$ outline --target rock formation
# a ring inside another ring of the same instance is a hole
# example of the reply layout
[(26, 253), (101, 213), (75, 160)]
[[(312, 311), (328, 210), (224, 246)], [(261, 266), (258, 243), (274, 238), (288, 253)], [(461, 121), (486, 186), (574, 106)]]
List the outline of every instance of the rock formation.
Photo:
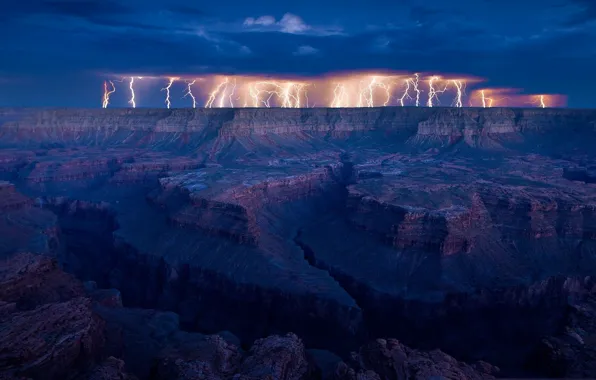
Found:
[[(464, 361), (484, 360), (499, 366), (504, 374), (514, 376), (541, 372), (529, 364), (549, 336), (559, 336), (570, 307), (591, 297), (596, 266), (596, 150), (596, 110), (547, 109), (365, 108), (361, 109), (177, 109), (169, 110), (135, 109), (74, 110), (70, 109), (0, 109), (0, 253), (3, 258), (21, 251), (53, 257), (66, 272), (106, 290), (94, 290), (94, 311), (108, 326), (123, 325), (122, 318), (142, 324), (175, 313), (175, 325), (191, 334), (213, 334), (227, 330), (238, 336), (243, 348), (274, 334), (265, 348), (293, 332), (309, 349), (330, 350), (345, 360), (342, 376), (393, 376), (377, 366), (347, 357), (375, 338), (396, 337), (384, 350), (410, 358), (400, 362), (395, 376), (431, 371), (439, 357), (416, 350), (441, 349)], [(197, 352), (180, 352), (163, 362), (158, 372), (171, 374), (199, 368), (224, 378), (235, 371), (222, 368)], [(30, 312), (38, 297), (20, 295), (7, 288), (0, 313)], [(151, 368), (142, 368), (117, 349), (122, 333), (107, 336), (104, 351), (134, 369), (135, 376), (150, 376)], [(269, 377), (288, 367), (310, 375), (312, 365), (302, 366), (293, 350), (286, 363), (254, 360), (269, 368)], [(55, 304), (72, 301), (82, 290), (65, 286), (42, 295)], [(171, 341), (165, 338), (142, 347), (153, 356)], [(30, 283), (64, 283), (64, 278), (50, 273), (48, 279)], [(251, 374), (243, 352), (234, 365)], [(117, 361), (105, 361), (106, 373), (120, 370)], [(217, 355), (233, 355), (218, 342)], [(463, 366), (449, 376), (469, 376)], [(176, 364), (183, 356), (196, 363)], [(411, 364), (430, 360), (434, 365)]]
[(596, 304), (593, 295), (580, 302), (575, 302), (566, 309), (565, 321), (556, 335), (544, 338), (529, 359), (528, 366), (543, 376), (571, 378), (592, 378), (596, 376), (596, 352), (594, 344), (596, 336)]
[[(258, 339), (248, 351), (242, 351), (232, 334), (223, 332), (216, 335), (205, 335), (180, 330), (178, 314), (153, 310), (123, 308), (118, 291), (97, 289), (93, 283), (82, 284), (78, 280), (62, 271), (54, 260), (46, 256), (23, 253), (18, 253), (4, 259), (0, 268), (1, 277), (0, 291), (0, 379), (53, 379), (126, 380), (148, 379), (159, 380), (187, 379), (264, 379), (288, 380), (345, 379), (354, 371), (342, 362), (336, 363), (335, 375), (324, 377), (316, 362), (306, 351), (302, 341), (294, 334), (276, 335)], [(394, 346), (409, 357), (402, 360), (396, 354), (362, 348), (359, 355), (363, 357), (360, 365), (367, 365), (373, 368), (366, 372), (378, 378), (405, 378), (403, 374), (382, 373), (390, 368), (398, 368), (398, 364), (423, 369), (408, 369), (410, 378), (424, 378), (428, 375), (447, 376), (465, 374), (471, 378), (484, 378), (498, 370), (482, 362), (475, 368), (459, 362), (442, 352), (424, 353), (410, 349), (391, 339), (392, 351)]]

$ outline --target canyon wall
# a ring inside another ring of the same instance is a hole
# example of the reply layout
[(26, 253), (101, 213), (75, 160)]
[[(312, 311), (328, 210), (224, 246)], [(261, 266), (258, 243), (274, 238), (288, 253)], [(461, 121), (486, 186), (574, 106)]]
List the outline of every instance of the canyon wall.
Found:
[(463, 139), (471, 144), (483, 136), (507, 134), (521, 134), (530, 132), (549, 133), (566, 132), (594, 134), (596, 126), (596, 111), (568, 109), (448, 108), (381, 107), (370, 108), (327, 109), (323, 108), (303, 109), (249, 109), (46, 109), (0, 109), (0, 143), (5, 146), (33, 143), (152, 145), (183, 147), (185, 145), (195, 145), (214, 138), (304, 133), (342, 136), (349, 132), (380, 132), (386, 134), (397, 134), (427, 140), (432, 136), (436, 138)]
[(544, 336), (555, 334), (564, 321), (569, 299), (580, 301), (593, 291), (596, 254), (596, 110), (550, 109), (388, 107), (349, 109), (0, 109), (0, 209), (0, 255), (10, 255), (20, 250), (54, 256), (66, 270), (85, 280), (120, 289), (125, 305), (178, 312), (182, 328), (210, 333), (231, 329), (246, 345), (267, 335), (294, 332), (311, 348), (329, 348), (343, 355), (369, 338), (394, 336), (420, 348), (441, 348), (466, 360), (489, 359), (515, 375), (523, 371), (525, 361)]

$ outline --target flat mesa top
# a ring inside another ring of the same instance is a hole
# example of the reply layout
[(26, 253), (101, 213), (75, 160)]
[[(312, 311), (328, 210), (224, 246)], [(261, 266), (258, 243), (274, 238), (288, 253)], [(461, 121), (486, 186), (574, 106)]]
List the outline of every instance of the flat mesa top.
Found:
[(524, 111), (529, 110), (548, 112), (553, 110), (570, 111), (596, 111), (596, 107), (592, 108), (550, 107), (510, 107), (506, 106), (502, 107), (461, 107), (443, 106), (439, 105), (434, 107), (420, 106), (386, 106), (364, 107), (211, 107), (173, 107), (169, 108), (159, 107), (111, 107), (107, 108), (89, 107), (0, 107), (0, 111), (20, 111), (29, 110), (33, 111), (62, 110), (82, 110), (108, 112), (121, 110), (132, 111), (146, 111), (146, 110), (167, 112), (184, 110), (198, 112), (213, 112), (231, 110), (243, 110), (252, 111), (256, 110), (260, 111), (267, 110), (304, 111), (305, 110), (313, 111), (322, 110), (360, 110), (364, 111), (369, 110), (410, 110), (414, 109), (425, 110), (483, 110), (487, 111), (510, 110), (520, 110)]

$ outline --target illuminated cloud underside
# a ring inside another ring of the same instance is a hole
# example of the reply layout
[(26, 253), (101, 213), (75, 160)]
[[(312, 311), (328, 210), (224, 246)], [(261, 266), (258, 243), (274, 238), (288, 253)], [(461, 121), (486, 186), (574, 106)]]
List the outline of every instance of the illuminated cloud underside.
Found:
[[(295, 108), (330, 107), (336, 108), (351, 107), (405, 106), (430, 107), (440, 106), (463, 107), (564, 107), (566, 103), (566, 96), (541, 94), (527, 95), (515, 89), (473, 88), (483, 80), (470, 77), (452, 77), (437, 75), (354, 73), (351, 74), (296, 80), (256, 76), (233, 76), (213, 75), (196, 78), (136, 76), (127, 76), (105, 81), (103, 90), (102, 107), (107, 108), (110, 104), (110, 96), (116, 91), (117, 83), (128, 84), (122, 89), (129, 92), (129, 105), (136, 109), (135, 80), (159, 81), (164, 86), (160, 89), (165, 92), (164, 104), (168, 108), (172, 107), (172, 100), (176, 90), (181, 93), (175, 99), (188, 99), (183, 102), (179, 100), (177, 107), (195, 107), (200, 106), (199, 98), (204, 99), (202, 106), (206, 108), (226, 108), (249, 107), (268, 108), (272, 107)], [(181, 82), (179, 89), (175, 88), (176, 82)]]

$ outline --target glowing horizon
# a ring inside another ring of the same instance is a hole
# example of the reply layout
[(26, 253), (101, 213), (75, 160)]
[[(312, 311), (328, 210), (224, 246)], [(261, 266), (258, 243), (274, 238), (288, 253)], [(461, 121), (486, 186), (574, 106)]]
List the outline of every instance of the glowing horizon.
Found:
[(462, 75), (452, 76), (439, 74), (358, 72), (329, 75), (318, 77), (294, 79), (251, 75), (206, 75), (198, 77), (186, 76), (166, 76), (126, 75), (104, 81), (101, 107), (106, 108), (110, 105), (110, 96), (117, 91), (116, 83), (125, 83), (129, 98), (128, 103), (135, 109), (139, 101), (138, 96), (139, 90), (135, 88), (136, 80), (158, 82), (165, 93), (164, 101), (166, 108), (170, 108), (174, 99), (178, 103), (174, 108), (270, 108), (274, 107), (289, 108), (336, 108), (398, 106), (431, 107), (532, 107), (549, 108), (566, 106), (566, 96), (555, 94), (524, 94), (521, 89), (509, 88), (485, 88), (477, 86), (484, 79)]

